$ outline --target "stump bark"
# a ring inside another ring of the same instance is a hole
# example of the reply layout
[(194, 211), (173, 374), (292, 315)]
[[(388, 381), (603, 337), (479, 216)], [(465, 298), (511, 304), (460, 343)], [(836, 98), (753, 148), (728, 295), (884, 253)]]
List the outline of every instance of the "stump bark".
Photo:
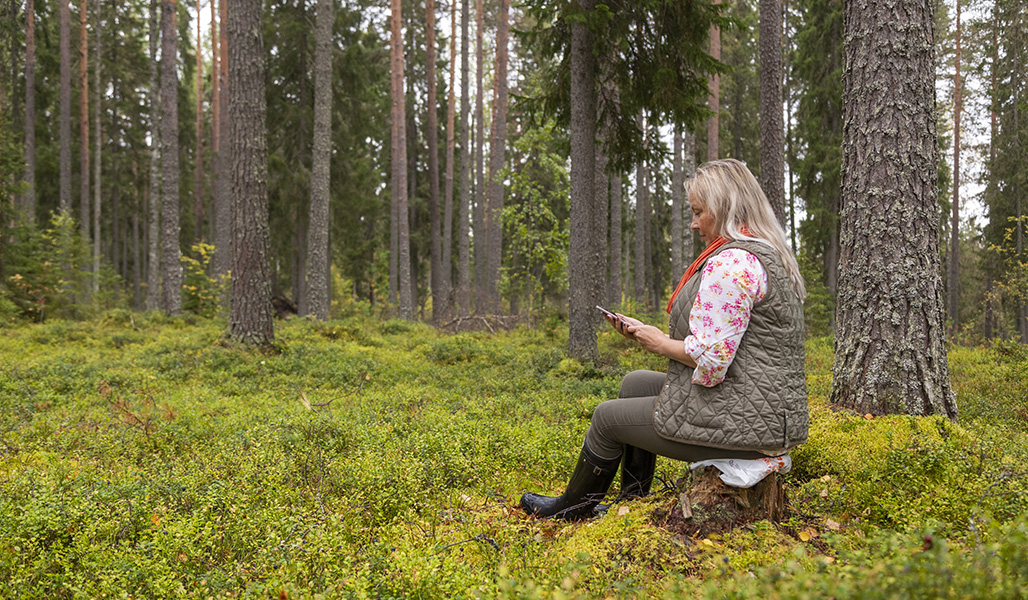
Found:
[(751, 522), (767, 520), (777, 523), (787, 518), (787, 500), (784, 486), (777, 473), (772, 473), (751, 488), (737, 488), (726, 485), (720, 478), (720, 472), (716, 467), (708, 466), (693, 472), (678, 481), (676, 487), (678, 491), (675, 497), (655, 511), (656, 520), (673, 532), (692, 537), (705, 537), (712, 533), (721, 533)]

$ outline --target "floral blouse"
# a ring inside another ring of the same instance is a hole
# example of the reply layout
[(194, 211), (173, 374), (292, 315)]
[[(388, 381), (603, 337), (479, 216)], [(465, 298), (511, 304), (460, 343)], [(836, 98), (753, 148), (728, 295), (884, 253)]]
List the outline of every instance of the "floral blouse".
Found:
[(708, 260), (703, 270), (701, 284), (689, 316), (691, 334), (684, 341), (686, 352), (698, 363), (692, 377), (693, 383), (707, 387), (711, 387), (722, 382), (737, 350), (738, 346), (748, 326), (753, 305), (765, 297), (768, 286), (767, 274), (762, 264), (755, 255), (738, 248), (730, 248), (715, 255)]

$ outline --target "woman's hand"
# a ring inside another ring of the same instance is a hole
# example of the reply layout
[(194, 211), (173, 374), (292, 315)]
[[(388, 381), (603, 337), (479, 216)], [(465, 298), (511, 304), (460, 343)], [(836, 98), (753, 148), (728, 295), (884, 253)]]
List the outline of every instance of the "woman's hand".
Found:
[(631, 326), (643, 326), (642, 322), (636, 319), (623, 315), (619, 313), (615, 313), (616, 317), (605, 315), (605, 317), (614, 329), (629, 339), (635, 339), (633, 334), (628, 331)]
[(643, 349), (695, 368), (697, 363), (685, 350), (684, 343), (679, 340), (673, 340), (660, 329), (624, 315), (617, 314), (620, 320), (607, 317), (616, 330), (627, 338), (637, 341)]
[(666, 346), (669, 341), (668, 337), (663, 331), (656, 327), (639, 322), (639, 323), (627, 326), (627, 332), (633, 339), (637, 341), (642, 348), (650, 352), (666, 356)]

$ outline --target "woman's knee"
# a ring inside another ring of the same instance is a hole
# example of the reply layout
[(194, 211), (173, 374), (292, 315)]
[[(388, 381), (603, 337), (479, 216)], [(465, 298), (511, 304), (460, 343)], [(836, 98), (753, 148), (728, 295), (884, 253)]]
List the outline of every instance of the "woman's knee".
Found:
[(666, 374), (654, 371), (646, 370), (637, 370), (629, 373), (623, 378), (619, 393), (619, 398), (627, 398), (653, 396), (658, 395), (662, 385)]

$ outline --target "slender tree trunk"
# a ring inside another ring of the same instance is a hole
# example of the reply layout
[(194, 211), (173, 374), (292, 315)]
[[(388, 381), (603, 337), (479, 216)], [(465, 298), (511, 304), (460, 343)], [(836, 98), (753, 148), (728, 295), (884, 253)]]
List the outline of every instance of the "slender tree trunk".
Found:
[[(720, 85), (719, 75), (715, 73), (710, 75), (708, 80), (709, 86), (708, 107), (712, 114), (708, 121), (707, 136), (707, 161), (719, 159), (719, 107)], [(715, 25), (711, 25), (709, 33), (710, 43), (710, 56), (716, 60), (720, 60), (721, 54), (720, 29)], [(719, 5), (722, 1), (714, 0), (714, 5)]]
[(329, 256), (328, 236), (329, 222), (331, 134), (332, 126), (332, 38), (334, 14), (333, 9), (334, 0), (318, 0), (316, 22), (315, 74), (313, 146), (310, 214), (307, 241), (307, 268), (306, 305), (307, 313), (320, 320), (325, 320), (329, 317), (330, 301), (328, 290)]
[(438, 125), (436, 94), (435, 11), (434, 0), (426, 0), (425, 6), (426, 16), (426, 90), (427, 131), (429, 180), (430, 185), (429, 202), (431, 243), (430, 248), (432, 312), (433, 321), (439, 323), (446, 313), (445, 298), (447, 293), (443, 286), (443, 276), (441, 225), (441, 217), (439, 207)]
[(938, 247), (937, 157), (935, 120), (933, 14), (932, 3), (926, 0), (892, 0), (874, 5), (863, 0), (848, 0), (845, 5), (843, 183), (841, 222), (841, 248), (836, 347), (831, 402), (865, 413), (940, 414), (954, 419), (958, 411), (950, 385), (945, 346), (944, 315)]
[(70, 111), (71, 95), (70, 52), (70, 13), (69, 0), (60, 0), (60, 38), (59, 42), (60, 64), (59, 151), (59, 212), (70, 216), (71, 206), (71, 138)]
[(392, 181), (391, 186), (397, 226), (398, 255), (397, 259), (399, 302), (400, 317), (407, 320), (413, 319), (413, 296), (412, 292), (407, 187), (406, 126), (405, 119), (406, 115), (404, 93), (404, 50), (402, 32), (402, 17), (401, 0), (391, 0), (391, 23), (392, 123)]
[(159, 40), (158, 17), (159, 0), (150, 0), (149, 11), (149, 64), (150, 86), (149, 101), (150, 153), (148, 198), (149, 202), (147, 294), (146, 306), (148, 310), (157, 310), (160, 306), (160, 202), (162, 185), (160, 172), (161, 140), (160, 107), (161, 103), (160, 82), (158, 75), (158, 66), (157, 51)]
[(230, 53), (229, 112), (231, 156), (233, 160), (231, 183), (232, 197), (236, 198), (233, 223), (234, 248), (229, 322), (230, 334), (234, 339), (250, 345), (263, 346), (273, 343), (274, 335), (271, 296), (270, 239), (268, 226), (266, 109), (264, 52), (262, 36), (260, 0), (236, 0), (228, 14), (227, 25)]
[(79, 7), (80, 42), (79, 47), (80, 125), (80, 187), (79, 191), (80, 213), (80, 229), (82, 238), (87, 244), (90, 238), (90, 226), (91, 222), (90, 213), (90, 170), (89, 166), (90, 154), (89, 143), (90, 139), (89, 126), (89, 107), (88, 50), (88, 32), (87, 23), (88, 9), (87, 0), (80, 0)]
[[(469, 0), (463, 0), (461, 12), (461, 85), (460, 140), (461, 153), (460, 158), (460, 197), (458, 211), (458, 281), (457, 294), (458, 316), (468, 316), (471, 312), (470, 212), (471, 194), (471, 185), (470, 174), (471, 162), (469, 120), (469, 102), (470, 84), (468, 59), (469, 51)], [(482, 156), (475, 158), (480, 164)], [(476, 264), (479, 253), (476, 247)], [(481, 89), (481, 79), (478, 87)]]
[[(636, 190), (637, 198), (635, 216), (635, 269), (634, 282), (635, 298), (641, 307), (645, 307), (649, 304), (648, 297), (648, 265), (650, 256), (647, 251), (648, 229), (647, 223), (650, 209), (647, 166), (645, 161), (639, 161), (636, 172)], [(644, 141), (648, 135), (644, 115), (640, 112), (637, 118), (638, 125), (644, 132)]]
[(169, 316), (181, 313), (181, 286), (182, 282), (179, 214), (179, 159), (177, 89), (178, 85), (177, 64), (178, 45), (177, 40), (177, 0), (162, 0), (162, 14), (161, 89), (165, 91), (162, 95), (161, 125), (162, 131), (162, 251), (161, 263), (162, 279), (161, 307)]
[[(593, 178), (593, 223), (589, 237), (591, 258), (587, 265), (590, 271), (589, 280), (590, 287), (589, 294), (594, 305), (604, 301), (606, 294), (609, 253), (608, 237), (610, 176), (607, 171), (610, 161), (607, 152), (606, 130), (597, 123), (593, 127), (596, 140), (594, 147), (595, 172)], [(602, 317), (594, 313), (592, 318), (597, 326), (602, 322)], [(598, 104), (598, 89), (596, 95)]]
[(672, 233), (672, 286), (676, 286), (685, 269), (683, 262), (684, 247), (683, 234), (683, 222), (684, 198), (685, 194), (682, 165), (683, 139), (682, 127), (676, 124), (674, 132), (673, 144), (671, 196), (672, 200), (672, 221), (671, 225)]
[(476, 105), (474, 119), (476, 130), (475, 155), (475, 195), (473, 220), (476, 240), (474, 256), (475, 266), (475, 302), (476, 310), (483, 311), (487, 303), (487, 295), (485, 287), (487, 264), (487, 248), (484, 240), (490, 239), (484, 217), (486, 206), (486, 184), (484, 162), (485, 131), (484, 110), (484, 33), (485, 25), (483, 0), (476, 0), (476, 60), (477, 64), (476, 89)]
[(94, 53), (94, 126), (95, 132), (94, 171), (93, 224), (93, 279), (92, 284), (94, 293), (99, 290), (101, 247), (102, 181), (102, 158), (101, 101), (102, 95), (101, 62), (101, 0), (95, 0), (95, 19), (94, 23), (96, 35)]
[(202, 156), (203, 144), (203, 84), (202, 69), (201, 10), (200, 0), (196, 0), (196, 90), (195, 123), (195, 153), (194, 176), (194, 224), (193, 239), (195, 244), (203, 241), (204, 202), (203, 183), (203, 160)]
[[(571, 122), (570, 126), (571, 146), (571, 186), (568, 264), (569, 286), (569, 354), (580, 361), (595, 360), (598, 355), (596, 338), (597, 312), (594, 306), (600, 298), (593, 296), (593, 285), (590, 280), (594, 274), (590, 238), (599, 232), (594, 231), (596, 158), (596, 76), (597, 64), (593, 49), (593, 36), (584, 22), (577, 20), (571, 23)], [(595, 10), (595, 0), (579, 0), (580, 10), (588, 15)]]
[(456, 0), (453, 0), (451, 10), (451, 31), (449, 61), (449, 82), (446, 133), (446, 164), (444, 198), (442, 245), (440, 263), (440, 287), (442, 291), (442, 315), (444, 319), (452, 313), (454, 297), (452, 278), (453, 196), (454, 190), (455, 127), (456, 97), (455, 91), (456, 79), (456, 46), (457, 34), (456, 17), (458, 10)]
[(786, 44), (785, 54), (786, 60), (783, 68), (785, 75), (783, 94), (786, 105), (785, 130), (786, 163), (789, 169), (788, 178), (788, 207), (790, 240), (792, 253), (797, 254), (795, 210), (794, 173), (795, 156), (793, 149), (792, 125), (793, 111), (791, 87), (791, 61), (793, 32), (788, 30), (789, 10), (788, 0), (783, 0), (783, 27)]
[[(989, 160), (990, 170), (996, 163), (996, 145), (998, 138), (998, 120), (997, 110), (998, 96), (997, 82), (999, 59), (998, 36), (999, 25), (998, 20), (998, 5), (993, 2), (992, 13), (992, 49), (990, 57), (990, 121)], [(989, 254), (986, 282), (986, 292), (984, 335), (987, 340), (994, 339), (998, 308), (998, 300), (993, 290), (994, 258), (994, 253)], [(986, 189), (986, 204), (990, 205), (995, 197), (996, 183), (991, 177)]]
[(610, 254), (608, 300), (608, 306), (612, 309), (621, 307), (622, 301), (623, 276), (622, 243), (622, 217), (623, 205), (622, 178), (620, 172), (610, 178), (610, 206), (609, 210), (610, 218), (610, 227), (609, 242)]
[(228, 79), (229, 60), (228, 56), (230, 39), (227, 33), (227, 0), (219, 0), (219, 60), (218, 83), (220, 100), (217, 114), (219, 142), (216, 157), (216, 179), (217, 191), (215, 203), (215, 242), (214, 271), (216, 276), (225, 278), (229, 275), (233, 261), (233, 218), (235, 199), (232, 194), (231, 175), (233, 156), (232, 143), (220, 144), (221, 132), (229, 132), (231, 125), (228, 104), (228, 100), (231, 90)]
[[(683, 178), (687, 181), (695, 175), (696, 167), (696, 147), (695, 134), (686, 128), (683, 134)], [(695, 249), (700, 240), (697, 234), (690, 229), (689, 233), (683, 232), (683, 268), (687, 264), (691, 264), (697, 254)], [(683, 208), (691, 224), (691, 209), (686, 196)], [(677, 285), (677, 281), (672, 281), (672, 285)], [(683, 230), (685, 226), (683, 222)]]
[(496, 313), (502, 311), (499, 293), (500, 267), (502, 260), (502, 215), (504, 203), (504, 187), (500, 173), (505, 163), (506, 127), (508, 89), (507, 72), (509, 17), (510, 0), (500, 0), (497, 30), (494, 88), (494, 102), (491, 126), (489, 173), (486, 206), (484, 217), (484, 229), (487, 234), (486, 243), (487, 258), (485, 280), (486, 304), (490, 312)]
[(761, 109), (760, 114), (760, 184), (783, 228), (786, 224), (784, 189), (784, 159), (782, 83), (783, 77), (782, 48), (782, 0), (759, 0), (760, 88)]
[(956, 334), (959, 330), (959, 233), (960, 187), (960, 136), (962, 101), (961, 60), (961, 1), (956, 0), (956, 15), (954, 95), (954, 144), (952, 202), (950, 248), (947, 273), (948, 293), (948, 312), (952, 334)]
[(35, 21), (34, 0), (26, 0), (26, 47), (25, 70), (25, 165), (24, 180), (27, 186), (23, 196), (20, 208), (28, 224), (34, 224), (36, 207), (35, 196), (35, 82)]

